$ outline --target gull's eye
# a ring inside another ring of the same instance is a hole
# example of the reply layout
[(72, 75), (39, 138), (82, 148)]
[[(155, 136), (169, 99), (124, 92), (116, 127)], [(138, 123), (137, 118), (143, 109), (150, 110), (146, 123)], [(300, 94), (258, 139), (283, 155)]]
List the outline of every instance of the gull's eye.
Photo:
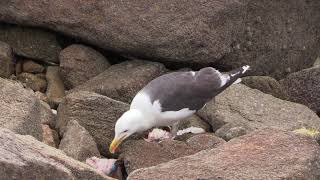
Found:
[(127, 131), (129, 130), (125, 130), (125, 131), (122, 132), (124, 133), (129, 132)]

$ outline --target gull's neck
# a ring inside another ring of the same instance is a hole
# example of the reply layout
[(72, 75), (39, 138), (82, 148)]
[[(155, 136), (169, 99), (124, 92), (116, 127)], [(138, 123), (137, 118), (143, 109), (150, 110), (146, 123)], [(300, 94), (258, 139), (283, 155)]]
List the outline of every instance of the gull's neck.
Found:
[(153, 127), (154, 127), (155, 123), (155, 118), (153, 114), (148, 111), (144, 111), (139, 109), (130, 108), (130, 110), (128, 111), (134, 112), (134, 111), (140, 114), (140, 116), (141, 116), (139, 120), (140, 120), (142, 125), (143, 125), (145, 129), (149, 129)]

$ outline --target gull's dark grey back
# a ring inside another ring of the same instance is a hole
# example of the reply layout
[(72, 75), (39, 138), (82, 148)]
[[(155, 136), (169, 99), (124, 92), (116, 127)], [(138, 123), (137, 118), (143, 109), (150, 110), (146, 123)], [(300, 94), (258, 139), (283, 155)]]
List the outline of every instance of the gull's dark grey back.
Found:
[(175, 72), (164, 75), (157, 78), (151, 81), (142, 91), (147, 93), (150, 96), (152, 103), (158, 99), (162, 108), (162, 112), (167, 111), (176, 111), (180, 110), (184, 108), (188, 108), (191, 110), (198, 110), (202, 108), (206, 103), (219, 93), (220, 83), (221, 85), (220, 74), (218, 71), (211, 67), (207, 67), (200, 70), (201, 71), (196, 71), (194, 75), (190, 72)]

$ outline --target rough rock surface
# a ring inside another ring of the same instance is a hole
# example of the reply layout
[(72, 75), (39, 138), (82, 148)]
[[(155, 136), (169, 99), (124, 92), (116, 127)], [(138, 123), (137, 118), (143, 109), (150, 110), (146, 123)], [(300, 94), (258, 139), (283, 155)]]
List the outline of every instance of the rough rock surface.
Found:
[(228, 141), (234, 138), (247, 134), (252, 131), (252, 130), (247, 123), (231, 122), (233, 123), (228, 123), (224, 125), (215, 132), (215, 134), (219, 137), (223, 138), (224, 140)]
[(45, 94), (38, 91), (36, 92), (35, 93), (36, 97), (42, 101), (46, 102), (47, 103), (48, 103), (48, 99), (46, 95)]
[(18, 135), (6, 129), (0, 129), (0, 169), (1, 179), (22, 179), (26, 180), (33, 179), (44, 179), (49, 180), (64, 179), (69, 180), (73, 179), (82, 180), (94, 179), (99, 180), (113, 179), (99, 173), (89, 166), (73, 159), (65, 155), (62, 151), (58, 150), (36, 140), (30, 136), (26, 136)]
[(214, 131), (220, 128), (227, 123), (241, 123), (246, 124), (253, 130), (268, 127), (278, 128), (279, 129), (292, 130), (303, 126), (313, 128), (320, 129), (320, 118), (311, 110), (303, 105), (283, 100), (276, 98), (271, 95), (265, 94), (258, 90), (249, 88), (241, 84), (237, 84), (231, 86), (215, 98), (215, 101), (211, 101), (202, 109), (198, 113), (198, 115), (210, 123)]
[(64, 81), (64, 83), (67, 89), (71, 89), (83, 83), (97, 75), (107, 69), (110, 65), (106, 58), (101, 54), (97, 51), (87, 46), (82, 45), (78, 44), (73, 45), (69, 46), (61, 51), (59, 57), (60, 61), (61, 75)]
[(5, 43), (0, 41), (0, 77), (5, 78), (11, 77), (9, 76), (14, 73), (14, 56), (11, 47), (7, 44)]
[(320, 4), (318, 0), (251, 1), (247, 0), (213, 1), (189, 1), (182, 4), (180, 0), (160, 1), (132, 1), (128, 0), (122, 1), (115, 0), (105, 1), (71, 1), (67, 0), (39, 2), (38, 0), (7, 0), (0, 3), (0, 21), (45, 27), (78, 37), (100, 47), (117, 52), (147, 59), (156, 59), (163, 62), (174, 62), (179, 65), (183, 63), (203, 64), (215, 62), (219, 60), (221, 65), (227, 68), (248, 64), (253, 66), (253, 75), (271, 74), (275, 77), (281, 77), (288, 72), (293, 72), (311, 65), (319, 45), (319, 10)]
[(44, 79), (36, 75), (29, 73), (22, 73), (17, 76), (18, 80), (25, 84), (26, 86), (27, 87), (35, 91), (45, 92), (47, 88), (47, 81)]
[(15, 66), (15, 75), (19, 75), (22, 71), (22, 62), (23, 61), (16, 59)]
[(214, 135), (214, 134), (207, 133), (205, 134), (198, 134), (190, 138), (186, 141), (187, 144), (198, 151), (215, 148), (225, 143), (225, 140)]
[(59, 144), (59, 137), (57, 132), (49, 127), (49, 125), (42, 124), (41, 127), (42, 125), (43, 137), (43, 142), (48, 145), (52, 147), (57, 148)]
[(142, 180), (146, 179), (150, 180), (167, 179), (253, 179), (320, 179), (320, 148), (316, 141), (310, 138), (298, 136), (290, 132), (285, 132), (278, 130), (263, 130), (230, 141), (221, 146), (210, 150), (206, 150), (190, 156), (179, 158), (175, 160), (152, 167), (137, 170), (130, 174), (128, 180)]
[(166, 68), (162, 64), (153, 62), (135, 60), (133, 61), (128, 61), (118, 64), (112, 66), (105, 71), (82, 85), (78, 86), (75, 90), (92, 91), (109, 97), (123, 102), (130, 102), (139, 90), (141, 89), (150, 81), (166, 72)]
[(59, 67), (55, 66), (48, 66), (46, 74), (47, 84), (48, 82), (46, 94), (48, 98), (49, 104), (51, 108), (57, 108), (57, 107), (61, 102), (63, 98), (65, 95), (65, 90), (63, 82), (60, 75), (60, 71)]
[(56, 123), (56, 118), (57, 118), (55, 114), (52, 111), (52, 110), (49, 105), (45, 102), (41, 100), (40, 101), (41, 105), (40, 110), (40, 114), (41, 124), (49, 125), (52, 128), (54, 128)]
[(278, 81), (271, 77), (267, 76), (249, 76), (241, 78), (242, 80), (242, 84), (243, 84), (253, 89), (257, 89), (267, 94), (270, 94), (278, 98), (283, 99), (287, 99), (286, 94), (283, 88)]
[[(166, 140), (159, 143), (153, 143), (147, 142), (143, 140), (128, 140), (123, 143), (120, 148), (120, 158), (124, 161), (127, 173), (130, 173), (137, 169), (153, 166), (162, 163), (184, 156), (194, 154), (195, 150), (191, 147), (188, 146), (185, 142), (172, 140)], [(143, 155), (143, 158), (140, 157)]]
[(204, 129), (205, 132), (209, 132), (211, 131), (211, 127), (210, 124), (209, 124), (204, 120), (203, 120), (198, 116), (196, 115), (195, 115), (191, 116), (191, 117), (179, 122), (178, 127), (179, 130), (185, 129), (191, 127), (198, 127)]
[(280, 81), (285, 90), (288, 94), (289, 98), (289, 100), (306, 105), (314, 111), (318, 113), (320, 113), (320, 67), (312, 67), (314, 68), (305, 69), (303, 70), (289, 75), (284, 79)]
[(320, 56), (318, 57), (317, 58), (314, 63), (313, 66), (314, 67), (320, 67)]
[(70, 121), (75, 120), (89, 132), (94, 138), (98, 146), (100, 153), (104, 155), (109, 152), (108, 148), (114, 136), (114, 127), (117, 120), (123, 113), (129, 109), (129, 105), (95, 93), (83, 91), (79, 91), (74, 93), (68, 94), (60, 105), (58, 109), (58, 117), (56, 126), (62, 136), (65, 132), (67, 124)]
[(22, 71), (24, 72), (35, 73), (42, 73), (45, 69), (45, 67), (31, 60), (27, 60), (23, 61), (22, 67)]
[[(130, 173), (137, 169), (149, 167), (175, 159), (179, 157), (185, 156), (193, 154), (202, 150), (215, 148), (221, 145), (225, 142), (223, 139), (217, 137), (212, 134), (199, 134), (190, 138), (185, 142), (173, 140), (165, 140), (159, 143), (155, 143), (147, 142), (143, 140), (130, 140), (126, 141), (121, 145), (120, 150), (120, 159), (124, 160), (127, 173)], [(140, 157), (143, 155), (143, 158)]]
[(38, 140), (42, 140), (42, 133), (40, 115), (40, 103), (39, 101), (31, 90), (24, 89), (21, 84), (13, 81), (0, 78), (0, 127), (9, 129), (14, 132), (19, 134), (26, 135), (31, 135), (38, 139)]
[(69, 120), (68, 126), (67, 124), (66, 130), (60, 143), (59, 148), (60, 149), (65, 152), (68, 156), (73, 157), (73, 158), (83, 162), (88, 158), (95, 156), (96, 157), (100, 157), (100, 154), (97, 148), (97, 146), (93, 138), (89, 133), (84, 127), (80, 126), (78, 122), (74, 120), (70, 121)]
[[(61, 50), (61, 48), (54, 33), (37, 28), (25, 27), (18, 26), (5, 24), (0, 24), (0, 40), (8, 43), (13, 49), (16, 54), (26, 57), (43, 61), (51, 63), (58, 63), (58, 55)], [(1, 2), (8, 5), (10, 2)], [(49, 12), (43, 12), (47, 14)], [(30, 9), (29, 13), (32, 11)]]

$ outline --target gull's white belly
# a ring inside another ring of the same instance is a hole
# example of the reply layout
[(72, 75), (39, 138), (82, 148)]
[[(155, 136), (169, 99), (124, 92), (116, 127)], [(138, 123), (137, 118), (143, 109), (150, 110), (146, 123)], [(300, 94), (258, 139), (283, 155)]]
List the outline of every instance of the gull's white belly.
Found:
[(158, 100), (156, 101), (152, 104), (150, 99), (147, 95), (142, 92), (139, 92), (135, 97), (132, 102), (130, 108), (131, 109), (138, 109), (144, 113), (148, 116), (148, 118), (152, 119), (153, 123), (157, 126), (164, 126), (171, 125), (178, 121), (189, 117), (197, 111), (194, 110), (190, 110), (187, 108), (182, 109), (178, 111), (168, 111), (162, 112), (161, 109), (161, 105)]

